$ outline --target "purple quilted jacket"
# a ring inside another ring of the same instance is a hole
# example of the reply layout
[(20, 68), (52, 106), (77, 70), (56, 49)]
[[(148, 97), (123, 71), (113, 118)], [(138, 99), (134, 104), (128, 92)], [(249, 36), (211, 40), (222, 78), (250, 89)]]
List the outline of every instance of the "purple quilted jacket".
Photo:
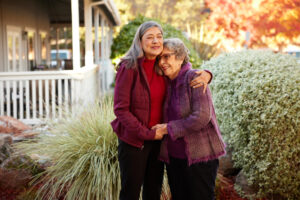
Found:
[[(167, 111), (169, 99), (170, 101), (171, 84), (168, 84), (166, 97), (164, 107), (164, 121), (167, 125), (168, 133), (172, 140), (175, 140), (179, 138), (183, 138), (185, 143), (185, 152), (187, 156), (189, 165), (199, 162), (203, 162), (215, 159), (225, 154), (225, 143), (223, 142), (217, 122), (211, 95), (209, 88), (203, 94), (203, 87), (193, 89), (189, 85), (190, 81), (197, 75), (191, 68), (191, 64), (189, 63), (182, 67), (177, 79), (175, 89), (178, 94), (179, 99), (176, 99), (177, 105), (173, 106), (178, 110), (176, 112), (181, 114), (181, 120), (168, 121)], [(167, 143), (168, 139), (165, 137), (162, 142), (160, 156), (160, 161), (169, 162), (168, 147)]]

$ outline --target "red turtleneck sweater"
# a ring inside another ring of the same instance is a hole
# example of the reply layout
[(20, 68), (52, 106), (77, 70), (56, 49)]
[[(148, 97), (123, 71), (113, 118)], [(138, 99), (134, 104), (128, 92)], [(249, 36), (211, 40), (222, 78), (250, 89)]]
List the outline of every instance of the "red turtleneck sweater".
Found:
[(145, 59), (143, 63), (143, 67), (146, 73), (148, 82), (150, 87), (150, 94), (151, 98), (150, 107), (151, 108), (150, 113), (150, 118), (148, 126), (150, 128), (155, 125), (159, 123), (162, 123), (162, 114), (163, 104), (165, 96), (166, 90), (166, 84), (163, 76), (157, 75), (155, 72), (154, 66), (155, 60), (149, 60)]

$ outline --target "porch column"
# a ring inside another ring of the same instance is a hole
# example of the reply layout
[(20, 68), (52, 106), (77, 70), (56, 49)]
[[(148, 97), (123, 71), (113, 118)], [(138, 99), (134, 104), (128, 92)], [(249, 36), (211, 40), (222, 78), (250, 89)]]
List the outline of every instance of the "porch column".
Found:
[(105, 51), (104, 47), (105, 48), (104, 44), (105, 45), (104, 27), (105, 26), (104, 24), (105, 20), (104, 22), (104, 18), (105, 17), (101, 16), (101, 61), (105, 60), (104, 59)]
[[(4, 56), (7, 56), (4, 52), (3, 46), (4, 48), (3, 39), (3, 34), (4, 34), (2, 30), (6, 30), (5, 29), (3, 26), (3, 15), (2, 17), (3, 10), (2, 12), (3, 8), (3, 2), (0, 0), (0, 13), (1, 11), (0, 18), (0, 46), (1, 47), (0, 54), (0, 58), (3, 58), (1, 59), (0, 60), (0, 72), (2, 72), (6, 71), (4, 67), (9, 65), (5, 63), (5, 59), (6, 60)], [(0, 102), (2, 101), (1, 99)]]
[(108, 51), (108, 41), (109, 37), (108, 32), (108, 23), (109, 22), (105, 21), (105, 59), (108, 59), (109, 58), (108, 53), (109, 49)]
[(95, 33), (95, 63), (98, 64), (99, 64), (99, 37), (98, 39), (99, 35), (98, 33), (99, 29), (98, 31), (99, 27), (99, 10), (97, 9), (95, 9), (94, 19)]
[(85, 66), (92, 66), (93, 64), (93, 50), (92, 31), (92, 8), (90, 0), (84, 0), (84, 14), (85, 32)]
[(72, 50), (73, 58), (72, 56), (73, 64), (73, 70), (76, 70), (80, 68), (80, 46), (79, 27), (79, 8), (78, 1), (80, 0), (71, 0), (72, 19)]
[(110, 25), (109, 28), (109, 43), (108, 47), (109, 45), (108, 55), (110, 58), (111, 52), (111, 48), (113, 41), (113, 26)]
[(60, 28), (56, 27), (56, 67), (57, 69), (61, 69), (61, 64), (59, 56), (59, 29)]

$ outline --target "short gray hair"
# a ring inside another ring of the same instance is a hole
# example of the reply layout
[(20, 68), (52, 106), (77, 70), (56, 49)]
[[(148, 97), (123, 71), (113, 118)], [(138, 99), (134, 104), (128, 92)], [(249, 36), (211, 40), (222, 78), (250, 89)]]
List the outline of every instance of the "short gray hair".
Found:
[(126, 68), (133, 68), (133, 69), (137, 68), (137, 62), (138, 58), (140, 58), (144, 56), (144, 54), (141, 43), (141, 40), (143, 36), (148, 29), (153, 27), (157, 27), (161, 32), (163, 35), (163, 30), (161, 26), (161, 25), (154, 21), (147, 21), (140, 25), (136, 32), (135, 36), (129, 49), (126, 53), (124, 57), (121, 62), (123, 61), (127, 61), (126, 66)]
[(189, 51), (187, 47), (185, 45), (181, 39), (177, 38), (167, 38), (169, 39), (165, 39), (163, 44), (164, 48), (168, 48), (166, 49), (173, 51), (175, 54), (176, 59), (184, 59), (182, 65), (184, 65), (189, 62)]

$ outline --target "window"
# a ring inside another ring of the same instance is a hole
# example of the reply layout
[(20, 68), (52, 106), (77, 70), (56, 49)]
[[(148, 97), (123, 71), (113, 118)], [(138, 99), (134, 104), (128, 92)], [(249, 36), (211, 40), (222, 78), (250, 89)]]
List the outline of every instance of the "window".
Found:
[(28, 67), (29, 65), (30, 69), (32, 69), (36, 67), (36, 57), (35, 44), (36, 46), (35, 37), (35, 31), (33, 30), (28, 30), (27, 34), (27, 38), (28, 54)]
[(47, 59), (48, 61), (47, 56), (48, 53), (47, 48), (48, 44), (47, 37), (47, 33), (45, 32), (41, 32), (39, 33), (40, 41), (40, 54), (41, 54), (40, 56), (41, 60), (40, 58), (40, 63), (38, 64), (46, 65), (47, 63)]
[(53, 52), (51, 54), (51, 60), (56, 60), (56, 54), (57, 53)]
[(21, 46), (22, 43), (21, 38), (21, 29), (17, 27), (13, 27), (9, 26), (7, 28), (7, 45), (8, 65), (8, 71), (16, 72), (17, 71), (22, 71), (26, 70), (26, 66), (22, 65), (21, 64), (21, 54), (22, 56), (21, 49), (22, 49)]
[[(59, 59), (63, 60), (68, 59), (72, 58), (71, 57), (71, 51), (69, 50), (58, 50), (58, 52), (59, 56), (58, 54)], [(57, 59), (56, 57), (57, 51), (55, 50), (51, 50), (51, 58), (52, 60), (56, 60)]]

